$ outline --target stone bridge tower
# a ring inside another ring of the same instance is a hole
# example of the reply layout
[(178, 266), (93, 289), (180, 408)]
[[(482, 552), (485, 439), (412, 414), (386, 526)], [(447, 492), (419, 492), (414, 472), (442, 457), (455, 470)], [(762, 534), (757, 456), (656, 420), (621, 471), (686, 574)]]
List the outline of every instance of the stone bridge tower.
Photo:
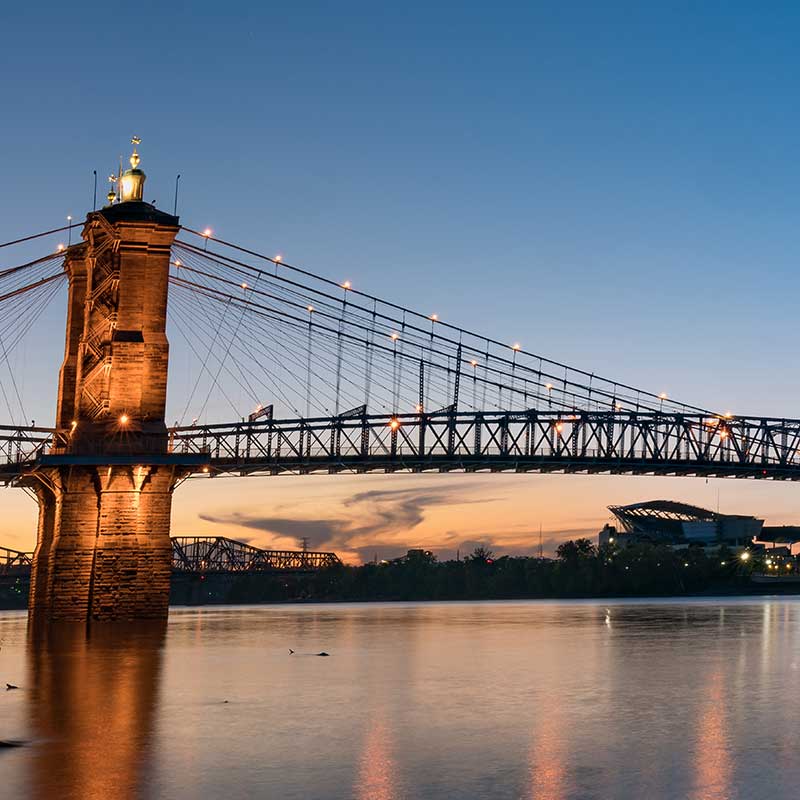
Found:
[(178, 219), (142, 201), (145, 175), (138, 167), (139, 158), (134, 147), (130, 169), (119, 177), (119, 196), (109, 192), (109, 206), (88, 215), (82, 233), (83, 242), (68, 249), (64, 264), (69, 280), (65, 357), (60, 373), (56, 423), (60, 433), (50, 453), (41, 457), (27, 480), (39, 501), (38, 541), (34, 557), (30, 594), (30, 614), (35, 618), (72, 620), (158, 618), (167, 616), (171, 565), (170, 518), (173, 487), (189, 468), (186, 461), (169, 453), (165, 414), (168, 356), (166, 321), (170, 249), (179, 228)]

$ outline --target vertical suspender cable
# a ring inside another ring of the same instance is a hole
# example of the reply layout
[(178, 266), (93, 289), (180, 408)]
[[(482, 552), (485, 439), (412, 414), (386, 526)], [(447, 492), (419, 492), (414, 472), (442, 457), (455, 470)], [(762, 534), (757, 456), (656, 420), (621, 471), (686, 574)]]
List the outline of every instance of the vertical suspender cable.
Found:
[(375, 332), (376, 318), (376, 305), (377, 301), (373, 299), (373, 306), (371, 324), (366, 343), (365, 391), (364, 402), (365, 407), (369, 408), (372, 375), (373, 349)]

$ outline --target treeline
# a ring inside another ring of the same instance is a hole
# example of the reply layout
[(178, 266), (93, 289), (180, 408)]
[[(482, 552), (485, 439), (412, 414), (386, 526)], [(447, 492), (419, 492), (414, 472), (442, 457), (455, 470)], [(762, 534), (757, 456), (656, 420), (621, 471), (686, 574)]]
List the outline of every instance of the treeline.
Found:
[(505, 556), (496, 558), (486, 548), (478, 548), (465, 559), (440, 562), (430, 553), (413, 552), (403, 560), (358, 566), (340, 566), (305, 576), (248, 575), (216, 581), (211, 575), (202, 583), (195, 583), (183, 602), (216, 602), (239, 603), (287, 600), (332, 601), (449, 600), (540, 598), (568, 598), (618, 596), (661, 596), (744, 591), (749, 583), (749, 573), (759, 566), (755, 559), (745, 563), (724, 548), (715, 554), (706, 554), (700, 547), (675, 551), (662, 546), (642, 545), (621, 549), (610, 546), (596, 547), (586, 538), (561, 544), (554, 559)]

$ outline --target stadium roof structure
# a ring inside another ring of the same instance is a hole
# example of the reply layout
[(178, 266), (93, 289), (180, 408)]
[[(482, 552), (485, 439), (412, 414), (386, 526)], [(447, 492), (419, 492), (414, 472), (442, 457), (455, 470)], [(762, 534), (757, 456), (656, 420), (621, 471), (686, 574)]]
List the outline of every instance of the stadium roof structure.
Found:
[(609, 509), (621, 525), (624, 531), (650, 541), (663, 541), (677, 543), (689, 540), (694, 541), (751, 541), (761, 530), (764, 521), (749, 515), (722, 514), (708, 509), (680, 502), (663, 500), (653, 500), (622, 506), (608, 506)]
[(654, 518), (663, 520), (684, 521), (715, 520), (722, 516), (716, 512), (700, 507), (680, 502), (663, 500), (652, 500), (623, 506), (607, 506), (610, 511), (619, 518)]

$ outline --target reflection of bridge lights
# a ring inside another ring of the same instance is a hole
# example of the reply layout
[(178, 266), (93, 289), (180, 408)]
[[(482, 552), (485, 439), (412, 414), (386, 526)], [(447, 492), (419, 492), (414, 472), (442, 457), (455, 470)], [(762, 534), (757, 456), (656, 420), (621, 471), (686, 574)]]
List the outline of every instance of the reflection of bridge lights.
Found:
[(78, 424), (76, 420), (73, 420), (71, 423), (71, 430), (73, 431), (76, 429), (77, 425)]
[(129, 421), (129, 416), (126, 414), (122, 414), (119, 418), (119, 422), (123, 425), (127, 425)]
[(392, 431), (396, 431), (401, 425), (400, 421), (395, 416), (389, 421), (388, 426)]
[(204, 466), (202, 469), (203, 474), (204, 473), (208, 473), (210, 472), (210, 468), (208, 466)]

